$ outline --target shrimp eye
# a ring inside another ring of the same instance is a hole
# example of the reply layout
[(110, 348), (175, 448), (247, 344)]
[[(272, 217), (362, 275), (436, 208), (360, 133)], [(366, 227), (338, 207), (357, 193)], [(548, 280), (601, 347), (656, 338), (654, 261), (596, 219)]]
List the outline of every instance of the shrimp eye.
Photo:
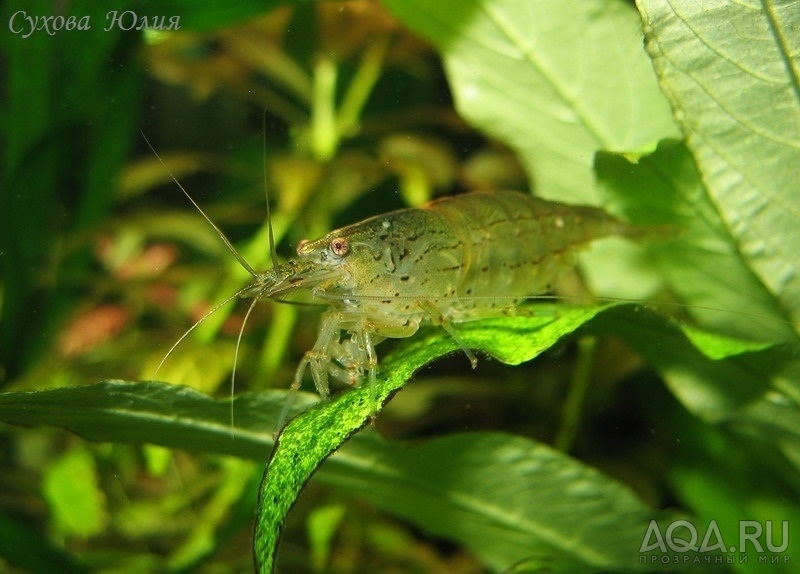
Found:
[(346, 238), (340, 237), (333, 239), (330, 243), (329, 248), (332, 253), (338, 257), (342, 257), (346, 255), (349, 251), (350, 247), (348, 242)]

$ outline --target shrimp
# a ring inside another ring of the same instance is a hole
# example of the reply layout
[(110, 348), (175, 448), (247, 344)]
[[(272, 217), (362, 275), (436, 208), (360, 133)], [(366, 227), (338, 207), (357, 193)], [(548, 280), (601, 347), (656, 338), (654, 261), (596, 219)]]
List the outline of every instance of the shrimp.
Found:
[(316, 342), (301, 360), (290, 389), (296, 392), (308, 367), (322, 400), (329, 396), (329, 377), (358, 387), (366, 376), (374, 389), (378, 363), (375, 346), (386, 339), (412, 337), (423, 324), (440, 325), (454, 338), (475, 368), (478, 359), (462, 341), (453, 325), (509, 312), (521, 299), (548, 292), (560, 274), (574, 266), (576, 250), (593, 240), (610, 235), (632, 235), (636, 230), (596, 207), (570, 205), (542, 200), (517, 191), (475, 192), (438, 199), (418, 208), (404, 209), (376, 216), (331, 232), (315, 240), (302, 240), (297, 247), (297, 257), (254, 276), (254, 281), (238, 294), (243, 297), (278, 299), (303, 289), (330, 307), (323, 315)]
[[(378, 366), (375, 347), (386, 339), (412, 337), (424, 323), (442, 326), (464, 352), (474, 369), (478, 359), (461, 339), (454, 324), (513, 313), (521, 301), (548, 293), (560, 275), (575, 266), (577, 251), (597, 239), (614, 235), (632, 238), (668, 236), (677, 232), (672, 226), (634, 227), (595, 207), (546, 201), (518, 191), (474, 192), (435, 200), (419, 208), (403, 209), (376, 216), (331, 232), (315, 240), (302, 240), (297, 247), (297, 257), (280, 264), (270, 224), (268, 239), (273, 268), (257, 273), (179, 182), (146, 138), (146, 142), (179, 188), (254, 280), (208, 311), (176, 341), (161, 360), (156, 373), (179, 344), (210, 315), (236, 298), (252, 298), (236, 342), (235, 367), (245, 324), (256, 303), (266, 298), (279, 302), (293, 293), (305, 292), (329, 306), (322, 316), (316, 342), (300, 361), (275, 430), (282, 429), (292, 400), (309, 368), (318, 394), (324, 400), (330, 396), (330, 378), (355, 386), (369, 380), (373, 404)], [(698, 309), (729, 312), (715, 307), (693, 306)], [(235, 366), (231, 376), (231, 396), (234, 388)], [(231, 401), (231, 425), (233, 429), (233, 405)], [(267, 222), (271, 217), (267, 200)]]
[[(244, 322), (260, 299), (280, 300), (298, 291), (306, 291), (330, 307), (323, 313), (316, 343), (302, 358), (290, 387), (290, 398), (299, 388), (309, 367), (317, 392), (324, 401), (330, 394), (329, 377), (357, 387), (367, 377), (374, 394), (378, 363), (375, 346), (386, 339), (411, 337), (426, 323), (440, 325), (457, 342), (475, 369), (477, 358), (463, 342), (453, 324), (509, 313), (524, 298), (547, 293), (560, 274), (574, 267), (577, 250), (596, 239), (612, 235), (639, 235), (639, 231), (596, 207), (549, 202), (518, 191), (475, 192), (434, 200), (419, 208), (407, 208), (376, 216), (333, 231), (315, 240), (302, 240), (297, 247), (297, 257), (281, 264), (278, 260), (271, 228), (269, 238), (273, 268), (257, 273), (178, 181), (145, 137), (145, 141), (187, 198), (219, 236), (240, 264), (253, 276), (253, 281), (210, 310), (175, 342), (160, 363), (159, 370), (171, 353), (205, 318), (235, 298), (253, 298)], [(281, 428), (290, 404), (287, 400), (276, 427)], [(240, 331), (234, 364), (242, 336)]]

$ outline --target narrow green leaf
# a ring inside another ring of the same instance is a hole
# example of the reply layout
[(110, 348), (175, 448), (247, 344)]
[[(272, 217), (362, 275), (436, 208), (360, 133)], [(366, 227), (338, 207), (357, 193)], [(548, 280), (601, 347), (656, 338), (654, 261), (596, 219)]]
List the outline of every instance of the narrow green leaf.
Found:
[[(201, 453), (225, 454), (264, 461), (272, 445), (272, 433), (285, 399), (286, 391), (268, 391), (254, 395), (242, 395), (234, 400), (232, 428), (230, 401), (218, 401), (191, 388), (154, 382), (107, 381), (91, 385), (42, 391), (7, 393), (0, 394), (0, 420), (13, 424), (27, 426), (51, 425), (66, 428), (90, 440), (129, 443), (149, 443)], [(295, 412), (317, 401), (311, 394), (300, 393), (295, 402)]]
[(592, 156), (600, 149), (623, 151), (641, 149), (677, 133), (642, 46), (642, 33), (636, 14), (628, 3), (615, 0), (571, 0), (559, 2), (557, 7), (547, 0), (451, 0), (432, 2), (425, 0), (388, 0), (384, 3), (407, 25), (435, 44), (443, 58), (459, 112), (471, 123), (514, 148), (523, 160), (538, 195), (575, 202), (593, 202)]
[(800, 246), (800, 234), (796, 233), (800, 217), (800, 195), (796, 192), (800, 177), (800, 11), (795, 0), (772, 0), (753, 4), (716, 0), (697, 2), (693, 0), (639, 0), (649, 50), (663, 90), (670, 101), (710, 194), (743, 255), (762, 282), (797, 323), (800, 319), (800, 268), (797, 263)]

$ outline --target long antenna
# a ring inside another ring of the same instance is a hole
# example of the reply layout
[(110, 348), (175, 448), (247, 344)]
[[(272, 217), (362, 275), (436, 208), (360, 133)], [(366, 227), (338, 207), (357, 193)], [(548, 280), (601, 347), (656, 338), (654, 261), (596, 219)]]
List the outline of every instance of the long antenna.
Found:
[[(239, 263), (253, 278), (257, 278), (258, 274), (252, 267), (236, 249), (227, 237), (222, 231), (210, 218), (186, 190), (178, 180), (155, 149), (146, 136), (144, 132), (140, 132), (143, 138), (155, 156), (179, 188), (199, 212), (210, 226), (215, 230), (218, 235)], [(270, 225), (270, 240), (272, 244), (272, 241), (271, 223)]]
[(267, 157), (266, 153), (267, 149), (267, 110), (265, 107), (262, 114), (262, 133), (264, 153), (262, 161), (263, 167), (264, 190), (266, 202), (266, 211), (268, 227), (270, 252), (273, 267), (278, 267), (279, 263), (274, 238), (273, 227), (271, 219), (270, 204), (268, 188), (268, 176)]
[(235, 424), (234, 417), (234, 397), (235, 383), (236, 367), (238, 362), (239, 352), (245, 327), (250, 316), (255, 307), (258, 302), (258, 298), (254, 298), (247, 311), (243, 319), (242, 324), (237, 337), (230, 383), (230, 413), (231, 439), (235, 438), (234, 433)]
[(160, 362), (153, 376), (153, 380), (157, 377), (160, 370), (166, 361), (177, 347), (206, 319), (230, 302), (236, 299), (250, 287), (246, 286), (216, 305), (207, 312), (188, 329), (181, 336), (170, 348)]

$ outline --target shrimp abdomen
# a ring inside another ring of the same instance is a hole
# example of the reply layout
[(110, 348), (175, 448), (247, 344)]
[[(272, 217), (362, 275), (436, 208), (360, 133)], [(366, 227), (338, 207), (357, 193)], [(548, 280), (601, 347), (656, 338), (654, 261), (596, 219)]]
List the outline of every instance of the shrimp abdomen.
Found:
[(602, 210), (589, 206), (576, 206), (541, 200), (520, 192), (504, 191), (473, 193), (432, 202), (425, 208), (439, 213), (448, 221), (454, 235), (458, 236), (463, 244), (460, 279), (456, 294), (461, 298), (489, 298), (500, 295), (505, 299), (547, 293), (561, 273), (574, 267), (576, 250), (594, 240), (609, 235), (626, 233), (629, 227)]

